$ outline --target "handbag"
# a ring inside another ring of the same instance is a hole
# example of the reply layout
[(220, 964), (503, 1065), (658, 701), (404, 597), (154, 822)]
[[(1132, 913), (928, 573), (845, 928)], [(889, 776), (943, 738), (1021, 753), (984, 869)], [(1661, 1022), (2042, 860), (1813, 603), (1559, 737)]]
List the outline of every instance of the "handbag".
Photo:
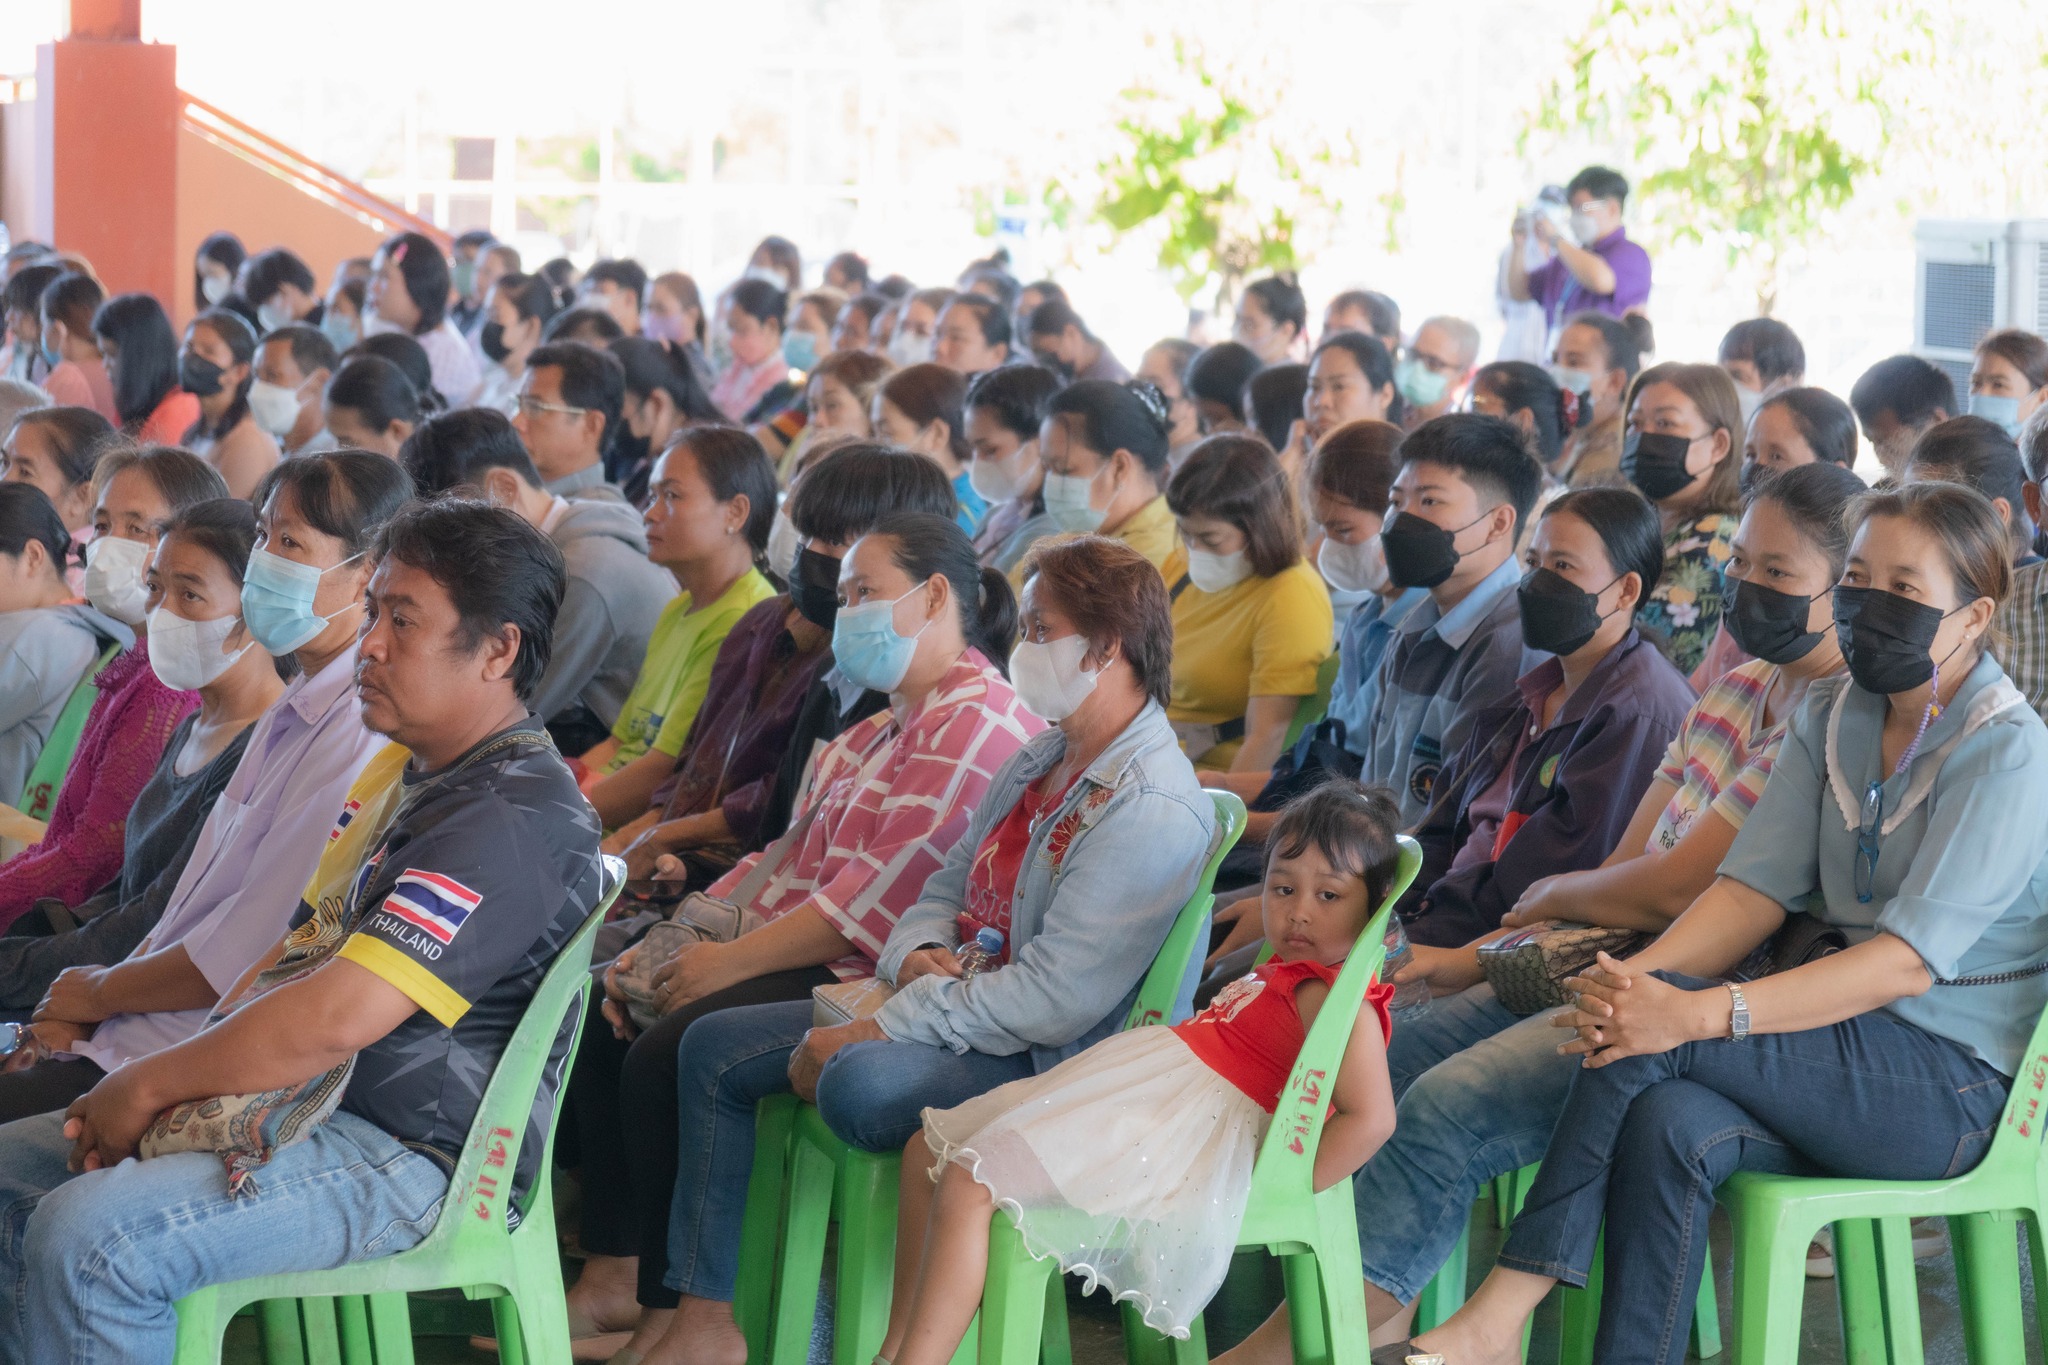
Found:
[(1787, 971), (1844, 950), (1849, 943), (1843, 931), (1806, 912), (1787, 912), (1785, 921), (1773, 935), (1751, 953), (1729, 976), (1736, 981), (1746, 982)]
[(1562, 984), (1592, 965), (1601, 951), (1618, 958), (1634, 953), (1655, 936), (1644, 932), (1565, 921), (1542, 921), (1480, 946), (1477, 951), (1481, 968), (1502, 1006), (1520, 1017), (1569, 1004), (1575, 995)]

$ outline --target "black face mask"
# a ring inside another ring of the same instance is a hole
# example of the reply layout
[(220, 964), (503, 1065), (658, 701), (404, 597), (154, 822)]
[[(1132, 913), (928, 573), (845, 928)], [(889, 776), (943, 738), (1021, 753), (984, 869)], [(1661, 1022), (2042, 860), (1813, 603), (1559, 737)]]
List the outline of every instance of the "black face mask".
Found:
[(1852, 680), (1867, 691), (1885, 696), (1911, 691), (1930, 682), (1937, 668), (1930, 651), (1945, 615), (1937, 608), (1883, 590), (1839, 585), (1834, 591), (1834, 619), (1839, 642)]
[(799, 550), (789, 585), (795, 608), (804, 618), (819, 629), (830, 631), (833, 627), (838, 609), (837, 588), (840, 560), (803, 546)]
[(479, 346), (484, 355), (495, 363), (501, 363), (510, 355), (510, 348), (504, 343), (504, 325), (492, 320), (482, 326), (479, 333)]
[(1607, 614), (1599, 610), (1599, 593), (1587, 591), (1554, 571), (1540, 567), (1527, 572), (1516, 590), (1525, 644), (1531, 649), (1562, 656), (1572, 654), (1587, 644), (1598, 631)]
[(204, 398), (216, 395), (222, 390), (223, 368), (201, 356), (188, 352), (181, 358), (179, 375), (181, 388), (197, 397)]
[(1623, 475), (1653, 502), (1673, 496), (1688, 486), (1695, 476), (1686, 469), (1687, 456), (1693, 441), (1682, 436), (1662, 433), (1647, 433), (1631, 430), (1625, 439), (1621, 460)]
[(1807, 629), (1813, 597), (1789, 594), (1746, 580), (1730, 579), (1724, 596), (1722, 620), (1737, 646), (1749, 655), (1775, 665), (1787, 665), (1805, 657), (1819, 644), (1823, 633)]
[(1488, 513), (1455, 530), (1446, 529), (1422, 517), (1398, 510), (1383, 523), (1381, 535), (1390, 581), (1401, 588), (1433, 588), (1448, 579), (1464, 556), (1455, 548), (1454, 537), (1484, 518)]

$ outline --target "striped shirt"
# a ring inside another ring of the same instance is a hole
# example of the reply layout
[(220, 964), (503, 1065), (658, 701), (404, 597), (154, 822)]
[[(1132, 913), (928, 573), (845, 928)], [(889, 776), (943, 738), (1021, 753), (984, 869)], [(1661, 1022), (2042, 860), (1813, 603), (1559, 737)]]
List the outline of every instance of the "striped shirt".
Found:
[(2048, 561), (2038, 561), (2015, 568), (2011, 591), (1994, 616), (1994, 633), (2003, 633), (2007, 643), (1995, 652), (2007, 675), (2037, 713), (2048, 719)]
[[(898, 918), (919, 898), (928, 877), (940, 868), (1000, 766), (1045, 724), (1026, 710), (1002, 675), (977, 651), (969, 650), (916, 707), (887, 709), (851, 726), (820, 753), (793, 826), (808, 815), (808, 823), (750, 907), (767, 920), (807, 906), (850, 941), (854, 951), (828, 966), (842, 981), (873, 976), (876, 960)], [(710, 889), (714, 896), (729, 896), (765, 854), (755, 853), (744, 859)]]
[(1778, 674), (1778, 666), (1754, 659), (1731, 670), (1715, 681), (1691, 708), (1668, 749), (1655, 778), (1677, 787), (1651, 834), (1647, 852), (1670, 851), (1703, 813), (1717, 814), (1739, 831), (1764, 787), (1785, 731), (1785, 721), (1766, 726), (1764, 701)]

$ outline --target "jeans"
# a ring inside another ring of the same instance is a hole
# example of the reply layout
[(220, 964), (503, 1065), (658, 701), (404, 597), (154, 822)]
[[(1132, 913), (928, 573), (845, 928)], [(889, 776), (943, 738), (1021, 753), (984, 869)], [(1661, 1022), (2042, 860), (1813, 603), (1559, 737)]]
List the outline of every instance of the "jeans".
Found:
[[(1598, 1070), (1578, 1070), (1541, 1171), (1499, 1257), (1499, 1265), (1583, 1286), (1606, 1219), (1605, 1280), (1595, 1358), (1608, 1362), (1681, 1362), (1706, 1249), (1707, 1224), (1717, 1187), (1737, 1169), (1880, 1180), (1925, 1180), (1959, 1175), (1981, 1161), (2001, 1116), (2011, 1081), (1958, 1045), (1879, 1009), (1831, 1026), (1801, 1032), (1686, 1043), (1666, 1053), (1628, 1058)], [(1714, 982), (1660, 972), (1655, 975), (1687, 990), (1720, 989)]]
[(1398, 1108), (1396, 1131), (1352, 1180), (1365, 1279), (1402, 1303), (1412, 1302), (1444, 1263), (1467, 1228), (1471, 1206), (1485, 1182), (1542, 1158), (1578, 1066), (1577, 1059), (1556, 1054), (1569, 1035), (1551, 1026), (1551, 1009), (1522, 1019), (1499, 1004), (1491, 987), (1483, 984), (1437, 1001), (1422, 1018), (1397, 1022), (1386, 1054)]
[(898, 1152), (921, 1127), (924, 1108), (950, 1108), (1008, 1082), (1035, 1074), (1031, 1051), (1002, 1056), (970, 1051), (961, 1054), (919, 1042), (861, 1042), (839, 1050), (823, 1069), (818, 1085), (818, 1104), (825, 1123), (842, 1141), (871, 1152)]
[(124, 1161), (109, 1169), (74, 1175), (66, 1167), (71, 1143), (62, 1136), (62, 1114), (43, 1114), (0, 1127), (0, 1293), (0, 1364), (121, 1365), (172, 1360), (176, 1332), (175, 1301), (198, 1288), (263, 1274), (331, 1268), (396, 1253), (416, 1245), (433, 1227), (449, 1184), (443, 1167), (358, 1116), (338, 1111), (303, 1140), (282, 1149), (254, 1176), (255, 1191), (229, 1198), (223, 1161), (208, 1152)]

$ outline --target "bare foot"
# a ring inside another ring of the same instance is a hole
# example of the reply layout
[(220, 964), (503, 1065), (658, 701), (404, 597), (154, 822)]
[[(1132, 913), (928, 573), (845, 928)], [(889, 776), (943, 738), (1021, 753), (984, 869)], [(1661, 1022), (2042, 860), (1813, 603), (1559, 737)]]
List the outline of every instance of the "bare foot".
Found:
[(731, 1304), (685, 1296), (672, 1317), (663, 1336), (644, 1356), (644, 1365), (747, 1365), (747, 1347), (734, 1319)]
[(577, 1282), (566, 1292), (571, 1338), (588, 1337), (610, 1332), (631, 1331), (640, 1326), (642, 1311), (637, 1301), (637, 1257), (590, 1256), (586, 1261)]
[(639, 1325), (625, 1345), (644, 1358), (650, 1356), (667, 1331), (675, 1316), (676, 1309), (643, 1309)]

